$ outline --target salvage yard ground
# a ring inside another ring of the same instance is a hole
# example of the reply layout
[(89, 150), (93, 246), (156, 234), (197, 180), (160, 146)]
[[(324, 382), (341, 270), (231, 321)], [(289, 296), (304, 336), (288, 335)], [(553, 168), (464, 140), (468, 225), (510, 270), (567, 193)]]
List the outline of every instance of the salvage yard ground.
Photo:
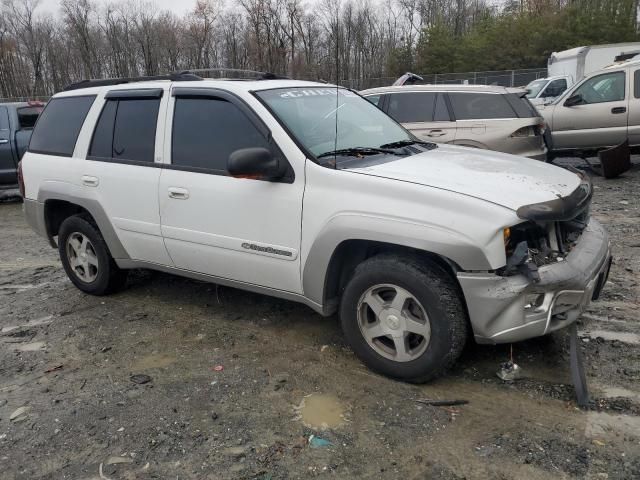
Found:
[[(336, 318), (324, 319), (300, 304), (148, 271), (134, 272), (125, 291), (106, 298), (86, 296), (73, 287), (63, 271), (56, 252), (26, 226), (19, 202), (0, 202), (0, 478), (5, 479), (257, 479), (330, 478), (483, 479), (640, 478), (640, 158), (634, 157), (634, 169), (615, 181), (595, 177), (594, 214), (607, 226), (612, 238), (615, 262), (601, 300), (588, 308), (580, 322), (579, 328), (593, 402), (587, 412), (576, 408), (569, 380), (568, 344), (565, 333), (513, 345), (514, 360), (523, 368), (525, 379), (505, 384), (494, 375), (500, 363), (509, 358), (509, 346), (469, 346), (457, 367), (446, 377), (421, 387), (395, 382), (369, 372), (344, 344)], [(437, 407), (415, 401), (422, 400), (468, 400), (466, 405)]]

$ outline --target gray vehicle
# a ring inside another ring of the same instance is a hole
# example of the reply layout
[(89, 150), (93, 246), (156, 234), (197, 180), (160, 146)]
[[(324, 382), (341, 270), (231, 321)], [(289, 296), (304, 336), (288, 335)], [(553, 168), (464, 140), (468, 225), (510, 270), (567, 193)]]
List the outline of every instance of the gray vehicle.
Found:
[(492, 86), (464, 85), (405, 85), (370, 89), (359, 93), (376, 105), (422, 140), (498, 151), (532, 158), (545, 161), (547, 152), (543, 138), (544, 128), (544, 120), (526, 98), (526, 90)]
[(525, 87), (527, 91), (526, 96), (534, 106), (550, 103), (556, 98), (566, 91), (569, 86), (573, 83), (572, 77), (568, 75), (564, 75), (538, 79), (531, 82)]
[(18, 189), (17, 166), (28, 146), (33, 128), (39, 115), (42, 111), (44, 105), (40, 102), (0, 103), (0, 190)]
[(628, 139), (630, 146), (640, 146), (640, 60), (632, 60), (610, 66), (591, 74), (568, 90), (551, 104), (538, 107), (548, 125), (547, 141), (550, 149), (557, 152), (581, 150), (585, 151), (601, 149), (617, 145)]

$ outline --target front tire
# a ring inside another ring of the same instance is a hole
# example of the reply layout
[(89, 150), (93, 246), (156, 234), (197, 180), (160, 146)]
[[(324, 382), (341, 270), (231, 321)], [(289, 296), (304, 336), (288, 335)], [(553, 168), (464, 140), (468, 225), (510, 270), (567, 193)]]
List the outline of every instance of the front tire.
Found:
[(64, 220), (59, 229), (58, 236), (58, 247), (61, 260), (68, 277), (77, 288), (86, 293), (100, 296), (114, 292), (122, 288), (126, 284), (127, 271), (119, 268), (114, 261), (98, 228), (88, 219), (81, 216), (71, 216)]
[(455, 363), (464, 348), (468, 334), (468, 322), (459, 287), (448, 272), (438, 264), (421, 257), (386, 254), (381, 254), (365, 261), (357, 267), (342, 296), (340, 314), (344, 335), (358, 357), (371, 369), (387, 376), (415, 383), (426, 382), (438, 376)]

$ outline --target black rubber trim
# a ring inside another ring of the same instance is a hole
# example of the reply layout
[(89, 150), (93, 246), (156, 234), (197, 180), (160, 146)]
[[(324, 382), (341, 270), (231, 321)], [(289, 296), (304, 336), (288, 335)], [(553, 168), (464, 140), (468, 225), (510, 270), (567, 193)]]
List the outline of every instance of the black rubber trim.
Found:
[(138, 89), (116, 90), (111, 90), (105, 95), (105, 99), (113, 100), (114, 99), (130, 99), (128, 100), (137, 99), (158, 99), (162, 97), (164, 90), (160, 88), (155, 89)]
[(86, 160), (92, 161), (96, 161), (108, 163), (123, 164), (128, 165), (141, 166), (155, 168), (163, 168), (164, 164), (158, 162), (152, 161), (151, 162), (136, 160), (120, 159), (92, 156), (87, 155)]
[(29, 153), (33, 153), (43, 155), (48, 155), (61, 157), (65, 157), (69, 158), (72, 157), (72, 154), (66, 153), (60, 153), (48, 151), (32, 150), (28, 150)]
[(582, 180), (579, 186), (568, 196), (559, 198), (545, 202), (527, 205), (518, 208), (516, 212), (519, 218), (526, 220), (537, 221), (567, 221), (574, 218), (589, 207), (593, 192), (591, 181), (587, 175), (581, 174)]

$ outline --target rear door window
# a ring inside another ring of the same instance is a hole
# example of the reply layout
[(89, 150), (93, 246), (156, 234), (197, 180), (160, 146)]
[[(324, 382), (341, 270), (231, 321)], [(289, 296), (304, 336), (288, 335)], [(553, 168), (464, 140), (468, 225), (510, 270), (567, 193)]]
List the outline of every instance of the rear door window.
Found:
[(172, 136), (172, 165), (214, 171), (225, 174), (227, 170), (227, 164), (229, 156), (238, 149), (257, 147), (269, 148), (269, 143), (247, 116), (234, 104), (223, 99), (213, 98), (183, 98), (177, 97), (175, 101)]
[(78, 136), (88, 112), (95, 99), (95, 95), (91, 96), (80, 96), (55, 98), (50, 101), (40, 116), (30, 141), (29, 151), (37, 153), (62, 156), (72, 156)]
[(160, 98), (145, 98), (141, 99), (121, 99), (107, 100), (96, 126), (89, 151), (89, 159), (109, 159), (150, 163), (154, 162), (155, 141), (157, 121), (160, 102)]
[(471, 92), (450, 92), (449, 96), (456, 120), (489, 119), (515, 118), (516, 114), (503, 94), (495, 94)]
[(390, 94), (387, 113), (399, 123), (410, 123), (429, 122), (433, 121), (436, 99), (436, 92), (408, 92), (406, 93), (396, 93)]

